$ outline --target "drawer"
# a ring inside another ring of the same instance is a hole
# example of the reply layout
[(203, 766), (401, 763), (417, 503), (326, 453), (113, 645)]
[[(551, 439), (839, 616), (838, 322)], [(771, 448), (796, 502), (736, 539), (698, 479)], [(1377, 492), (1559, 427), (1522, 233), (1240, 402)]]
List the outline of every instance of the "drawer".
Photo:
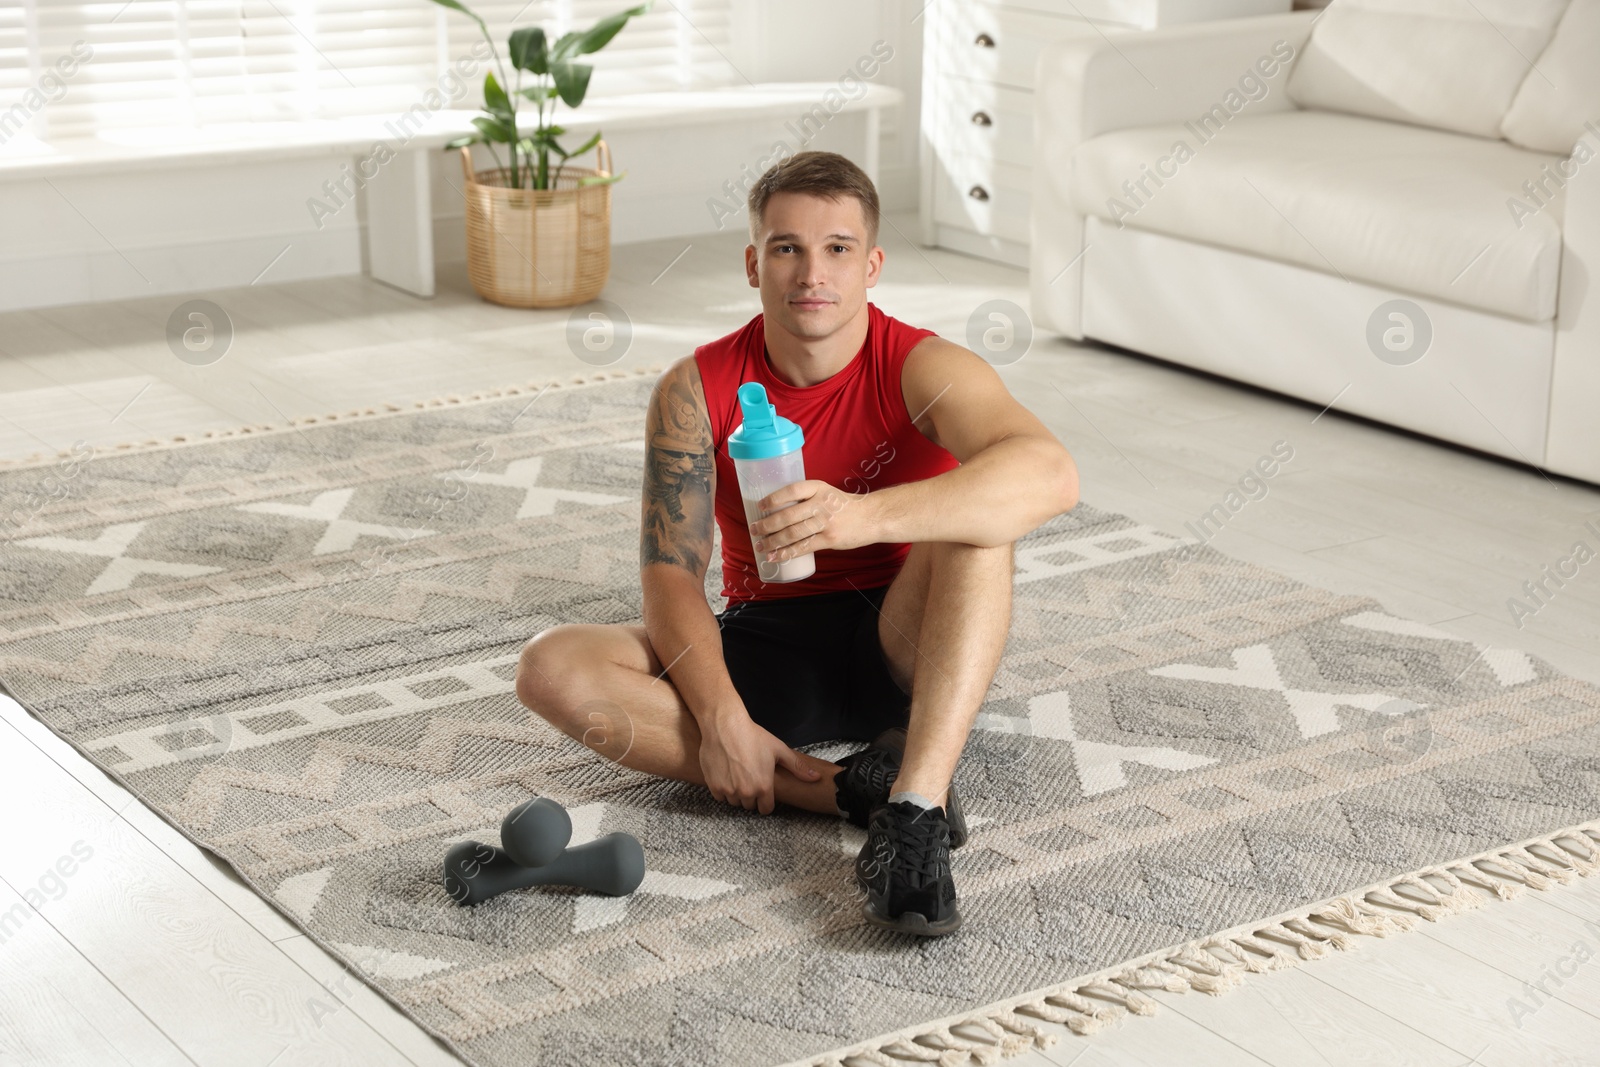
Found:
[(940, 156), (978, 156), (1023, 166), (1031, 165), (1033, 157), (1033, 134), (1034, 98), (1032, 92), (992, 83), (941, 75), (936, 84), (937, 99), (929, 117), (929, 135)]
[(982, 157), (950, 156), (939, 159), (935, 169), (933, 217), (940, 223), (1025, 244), (1029, 241), (1031, 192), (1029, 168)]
[(1133, 27), (1112, 23), (1091, 23), (1081, 19), (1055, 16), (967, 0), (959, 4), (944, 4), (937, 7), (939, 17), (930, 19), (928, 50), (935, 71), (941, 74), (991, 82), (1032, 91), (1039, 52), (1048, 44), (1070, 38), (1100, 38), (1102, 33), (1128, 32)]

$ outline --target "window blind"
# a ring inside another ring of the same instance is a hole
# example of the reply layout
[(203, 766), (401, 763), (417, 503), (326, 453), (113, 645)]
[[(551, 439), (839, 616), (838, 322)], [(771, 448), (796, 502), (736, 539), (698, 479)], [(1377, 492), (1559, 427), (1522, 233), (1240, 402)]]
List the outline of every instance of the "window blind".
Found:
[[(744, 81), (726, 58), (730, 50), (732, 0), (659, 0), (648, 14), (633, 19), (602, 51), (577, 59), (594, 66), (590, 92), (602, 91), (611, 94), (708, 87)], [(585, 29), (604, 17), (633, 5), (631, 0), (482, 0), (469, 6), (484, 18), (498, 47), (513, 26), (544, 25), (552, 43), (568, 31)], [(454, 12), (449, 21), (450, 52), (460, 56), (481, 36), (474, 22)]]
[[(424, 0), (398, 0), (380, 7), (353, 0), (0, 0), (0, 140), (24, 120), (34, 135), (53, 140), (116, 130), (205, 127), (403, 113), (440, 84), (452, 62), (473, 63), (469, 92), (452, 106), (480, 107), (482, 75), (488, 66), (469, 55), (482, 38), (473, 20)], [(732, 0), (660, 0), (648, 15), (633, 19), (601, 52), (582, 58), (596, 67), (588, 90), (591, 98), (645, 91), (700, 88), (743, 81), (726, 57), (730, 49)], [(552, 39), (630, 6), (627, 0), (470, 0), (467, 5), (483, 17), (509, 75), (504, 46), (512, 28), (542, 24)], [(34, 92), (59, 58), (86, 54), (73, 73)]]

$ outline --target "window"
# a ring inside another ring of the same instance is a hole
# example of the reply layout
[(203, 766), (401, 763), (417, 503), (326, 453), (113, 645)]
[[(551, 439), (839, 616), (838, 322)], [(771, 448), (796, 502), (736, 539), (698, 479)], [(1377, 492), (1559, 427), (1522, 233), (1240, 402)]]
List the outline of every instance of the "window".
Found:
[[(425, 0), (394, 0), (379, 9), (362, 0), (0, 0), (0, 141), (24, 126), (39, 138), (60, 139), (136, 127), (199, 127), (404, 113), (482, 39), (473, 20)], [(602, 51), (584, 59), (595, 66), (590, 97), (645, 91), (711, 87), (742, 80), (724, 57), (730, 50), (732, 0), (659, 0), (649, 14), (632, 20)], [(512, 27), (543, 24), (554, 37), (631, 6), (627, 0), (467, 0), (485, 20), (504, 63), (505, 41)], [(477, 64), (469, 91), (454, 107), (480, 107), (483, 64)], [(85, 58), (69, 77), (52, 77), (53, 64), (76, 50)]]

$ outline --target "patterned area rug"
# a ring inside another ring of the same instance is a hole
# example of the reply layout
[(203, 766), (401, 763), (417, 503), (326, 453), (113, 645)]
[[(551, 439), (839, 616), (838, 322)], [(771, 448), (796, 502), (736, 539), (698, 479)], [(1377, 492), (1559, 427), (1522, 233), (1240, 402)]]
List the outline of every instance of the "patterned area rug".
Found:
[[(956, 937), (917, 941), (864, 925), (849, 868), (862, 833), (838, 820), (791, 812), (767, 818), (718, 805), (701, 789), (618, 768), (521, 708), (510, 685), (520, 644), (555, 622), (638, 620), (637, 540), (644, 412), (656, 374), (644, 372), (210, 440), (65, 459), (0, 473), (11, 522), (0, 555), (0, 679), (35, 715), (240, 874), (320, 943), (475, 1065), (840, 1063), (850, 1049), (874, 1064), (986, 1062), (1051, 1039), (1038, 1018), (1088, 1032), (1126, 1013), (1153, 1010), (1146, 988), (1224, 990), (1248, 972), (1274, 969), (1482, 902), (1595, 870), (1600, 810), (1600, 692), (1517, 650), (1483, 649), (1383, 611), (1375, 601), (1314, 588), (1084, 503), (1018, 543), (1013, 627), (999, 673), (958, 771), (974, 833), (952, 864), (968, 921)], [(467, 837), (496, 844), (503, 814), (535, 794), (569, 807), (579, 842), (622, 829), (644, 842), (649, 874), (632, 897), (606, 898), (558, 888), (512, 892), (470, 909), (452, 903), (441, 884), (441, 857)]]

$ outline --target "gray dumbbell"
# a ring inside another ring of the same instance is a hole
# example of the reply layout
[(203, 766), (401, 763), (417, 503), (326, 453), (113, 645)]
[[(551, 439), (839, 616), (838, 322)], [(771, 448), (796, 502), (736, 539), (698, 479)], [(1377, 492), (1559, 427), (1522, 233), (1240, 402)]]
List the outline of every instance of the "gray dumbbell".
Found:
[(538, 798), (517, 805), (502, 822), (502, 849), (474, 841), (461, 842), (449, 849), (444, 862), (444, 885), (451, 898), (463, 906), (476, 904), (509, 890), (537, 885), (565, 885), (581, 887), (612, 896), (626, 895), (638, 888), (646, 872), (643, 848), (635, 837), (618, 831), (575, 848), (566, 848), (571, 838), (571, 817), (559, 804), (546, 798)]

